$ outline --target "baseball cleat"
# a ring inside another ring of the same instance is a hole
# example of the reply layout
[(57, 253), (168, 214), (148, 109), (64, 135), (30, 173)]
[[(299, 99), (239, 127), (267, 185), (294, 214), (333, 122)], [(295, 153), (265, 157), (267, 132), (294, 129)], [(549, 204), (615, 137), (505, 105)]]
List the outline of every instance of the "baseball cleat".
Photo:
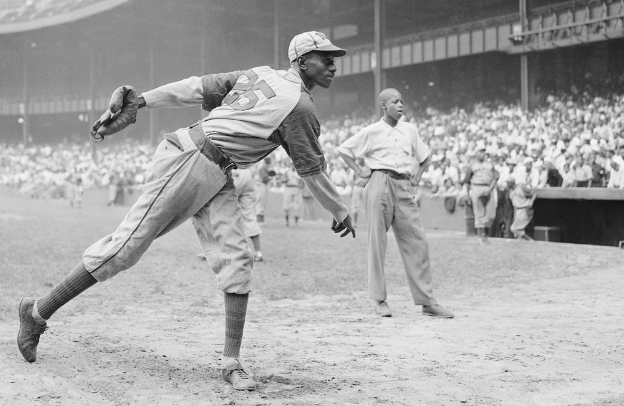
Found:
[(262, 262), (263, 260), (263, 254), (259, 251), (255, 254), (254, 258), (254, 262)]
[(392, 317), (392, 313), (386, 301), (376, 301), (375, 304), (375, 313), (381, 317)]
[(245, 371), (240, 363), (236, 360), (229, 363), (225, 368), (221, 370), (223, 379), (227, 382), (232, 384), (232, 387), (237, 390), (247, 390), (251, 391), (256, 389), (256, 383)]
[(44, 333), (47, 329), (47, 324), (41, 325), (35, 322), (32, 316), (33, 308), (35, 301), (29, 297), (25, 297), (21, 299), (18, 309), (20, 321), (20, 327), (17, 338), (17, 342), (19, 350), (23, 357), (29, 362), (35, 362), (37, 355), (37, 348), (39, 341), (40, 335)]
[(425, 315), (438, 318), (454, 318), (454, 314), (450, 311), (444, 308), (438, 304), (434, 304), (430, 305), (422, 305), (422, 313)]

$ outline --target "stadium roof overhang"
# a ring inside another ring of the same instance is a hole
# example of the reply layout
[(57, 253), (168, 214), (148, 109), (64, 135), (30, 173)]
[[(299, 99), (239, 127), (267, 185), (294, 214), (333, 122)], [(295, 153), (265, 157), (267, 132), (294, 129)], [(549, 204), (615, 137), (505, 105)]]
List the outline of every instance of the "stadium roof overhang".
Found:
[(26, 21), (18, 21), (6, 23), (0, 23), (0, 34), (6, 34), (30, 31), (38, 29), (67, 23), (79, 20), (108, 10), (112, 9), (131, 0), (100, 0), (81, 6), (77, 5), (74, 9), (69, 10), (59, 13), (36, 18)]
[(541, 12), (534, 12), (525, 22), (524, 27), (520, 23), (514, 26), (513, 32), (509, 37), (511, 45), (506, 51), (511, 54), (522, 54), (585, 44), (594, 42), (603, 41), (624, 37), (624, 0), (608, 2), (604, 0), (600, 2), (589, 2), (583, 7), (578, 7), (573, 3), (566, 3), (559, 6), (541, 10)]

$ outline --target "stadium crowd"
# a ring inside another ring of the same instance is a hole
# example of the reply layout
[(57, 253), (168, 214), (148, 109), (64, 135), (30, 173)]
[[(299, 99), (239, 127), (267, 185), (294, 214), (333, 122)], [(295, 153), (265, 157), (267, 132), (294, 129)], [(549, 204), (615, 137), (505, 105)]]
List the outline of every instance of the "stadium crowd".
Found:
[(120, 144), (100, 144), (94, 149), (91, 143), (79, 144), (37, 145), (25, 146), (21, 144), (15, 145), (0, 145), (0, 183), (25, 195), (35, 198), (73, 198), (74, 188), (87, 189), (94, 187), (109, 188), (112, 194), (109, 204), (119, 203), (120, 194), (143, 184), (146, 170), (154, 149), (146, 144), (128, 141)]
[[(524, 113), (518, 105), (499, 102), (477, 103), (470, 109), (455, 108), (445, 111), (432, 108), (419, 109), (418, 104), (407, 101), (403, 118), (417, 126), (420, 135), (430, 148), (431, 162), (423, 177), (419, 193), (440, 196), (462, 196), (465, 192), (463, 177), (478, 148), (485, 149), (486, 160), (494, 165), (498, 175), (497, 187), (499, 195), (509, 194), (512, 185), (525, 184), (531, 189), (549, 187), (600, 187), (624, 189), (624, 97), (612, 92), (603, 92), (603, 96), (594, 96), (588, 91), (579, 91), (573, 88), (571, 92), (546, 95), (534, 111)], [(79, 183), (82, 188), (98, 187), (111, 189), (109, 204), (115, 204), (115, 193), (142, 185), (153, 147), (128, 140), (121, 144), (100, 144), (94, 150), (89, 142), (83, 145), (3, 146), (0, 151), (0, 183), (36, 198), (67, 198), (67, 187)], [(377, 119), (375, 115), (361, 112), (323, 122), (320, 140), (325, 152), (330, 176), (343, 195), (350, 195), (355, 181), (353, 173), (338, 156), (338, 146), (362, 128)], [(264, 180), (270, 191), (284, 190), (291, 166), (290, 159), (281, 148), (270, 156), (269, 164), (275, 176)]]

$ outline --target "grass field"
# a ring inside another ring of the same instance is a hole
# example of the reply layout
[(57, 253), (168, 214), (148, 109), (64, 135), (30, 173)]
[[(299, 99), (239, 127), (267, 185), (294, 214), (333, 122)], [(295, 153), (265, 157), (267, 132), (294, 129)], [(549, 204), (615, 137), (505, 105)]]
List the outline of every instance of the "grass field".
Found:
[(55, 314), (41, 339), (38, 362), (29, 365), (21, 357), (14, 342), (18, 326), (16, 307), (21, 296), (41, 296), (70, 271), (88, 245), (114, 230), (127, 211), (127, 207), (105, 207), (100, 200), (87, 199), (82, 210), (71, 209), (66, 201), (30, 200), (0, 188), (0, 405), (379, 405), (624, 405), (624, 335), (623, 330), (624, 252), (618, 248), (495, 240), (486, 247), (460, 233), (429, 231), (436, 299), (456, 313), (455, 320), (426, 319), (411, 302), (396, 245), (390, 233), (386, 275), (393, 318), (374, 317), (366, 291), (366, 228), (361, 226), (356, 239), (336, 237), (325, 222), (305, 222), (298, 227), (285, 228), (276, 208), (263, 229), (262, 240), (265, 262), (256, 264), (242, 354), (243, 361), (260, 385), (258, 392), (234, 392), (219, 379), (218, 362), (223, 343), (223, 298), (206, 263), (195, 258), (200, 248), (188, 223), (156, 242), (137, 266), (105, 283), (94, 286)]

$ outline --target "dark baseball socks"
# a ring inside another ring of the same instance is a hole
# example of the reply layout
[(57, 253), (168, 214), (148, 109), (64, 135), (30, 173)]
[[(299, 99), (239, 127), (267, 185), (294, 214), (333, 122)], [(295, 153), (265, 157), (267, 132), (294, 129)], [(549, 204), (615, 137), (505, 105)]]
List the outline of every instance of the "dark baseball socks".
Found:
[[(38, 324), (43, 324), (48, 319), (59, 309), (64, 305), (84, 291), (98, 282), (86, 269), (82, 261), (75, 269), (47, 294), (36, 301), (33, 311), (33, 317)], [(224, 360), (239, 357), (243, 334), (249, 294), (240, 295), (236, 294), (224, 293), (225, 313), (226, 317), (225, 324), (225, 342), (223, 354)]]
[(226, 365), (230, 359), (239, 357), (243, 334), (249, 294), (239, 295), (238, 294), (224, 293), (225, 313), (225, 340), (222, 364)]
[(33, 317), (37, 323), (41, 324), (51, 317), (57, 310), (84, 291), (98, 282), (86, 269), (82, 262), (75, 267), (73, 271), (69, 274), (47, 294), (36, 301), (33, 311)]

